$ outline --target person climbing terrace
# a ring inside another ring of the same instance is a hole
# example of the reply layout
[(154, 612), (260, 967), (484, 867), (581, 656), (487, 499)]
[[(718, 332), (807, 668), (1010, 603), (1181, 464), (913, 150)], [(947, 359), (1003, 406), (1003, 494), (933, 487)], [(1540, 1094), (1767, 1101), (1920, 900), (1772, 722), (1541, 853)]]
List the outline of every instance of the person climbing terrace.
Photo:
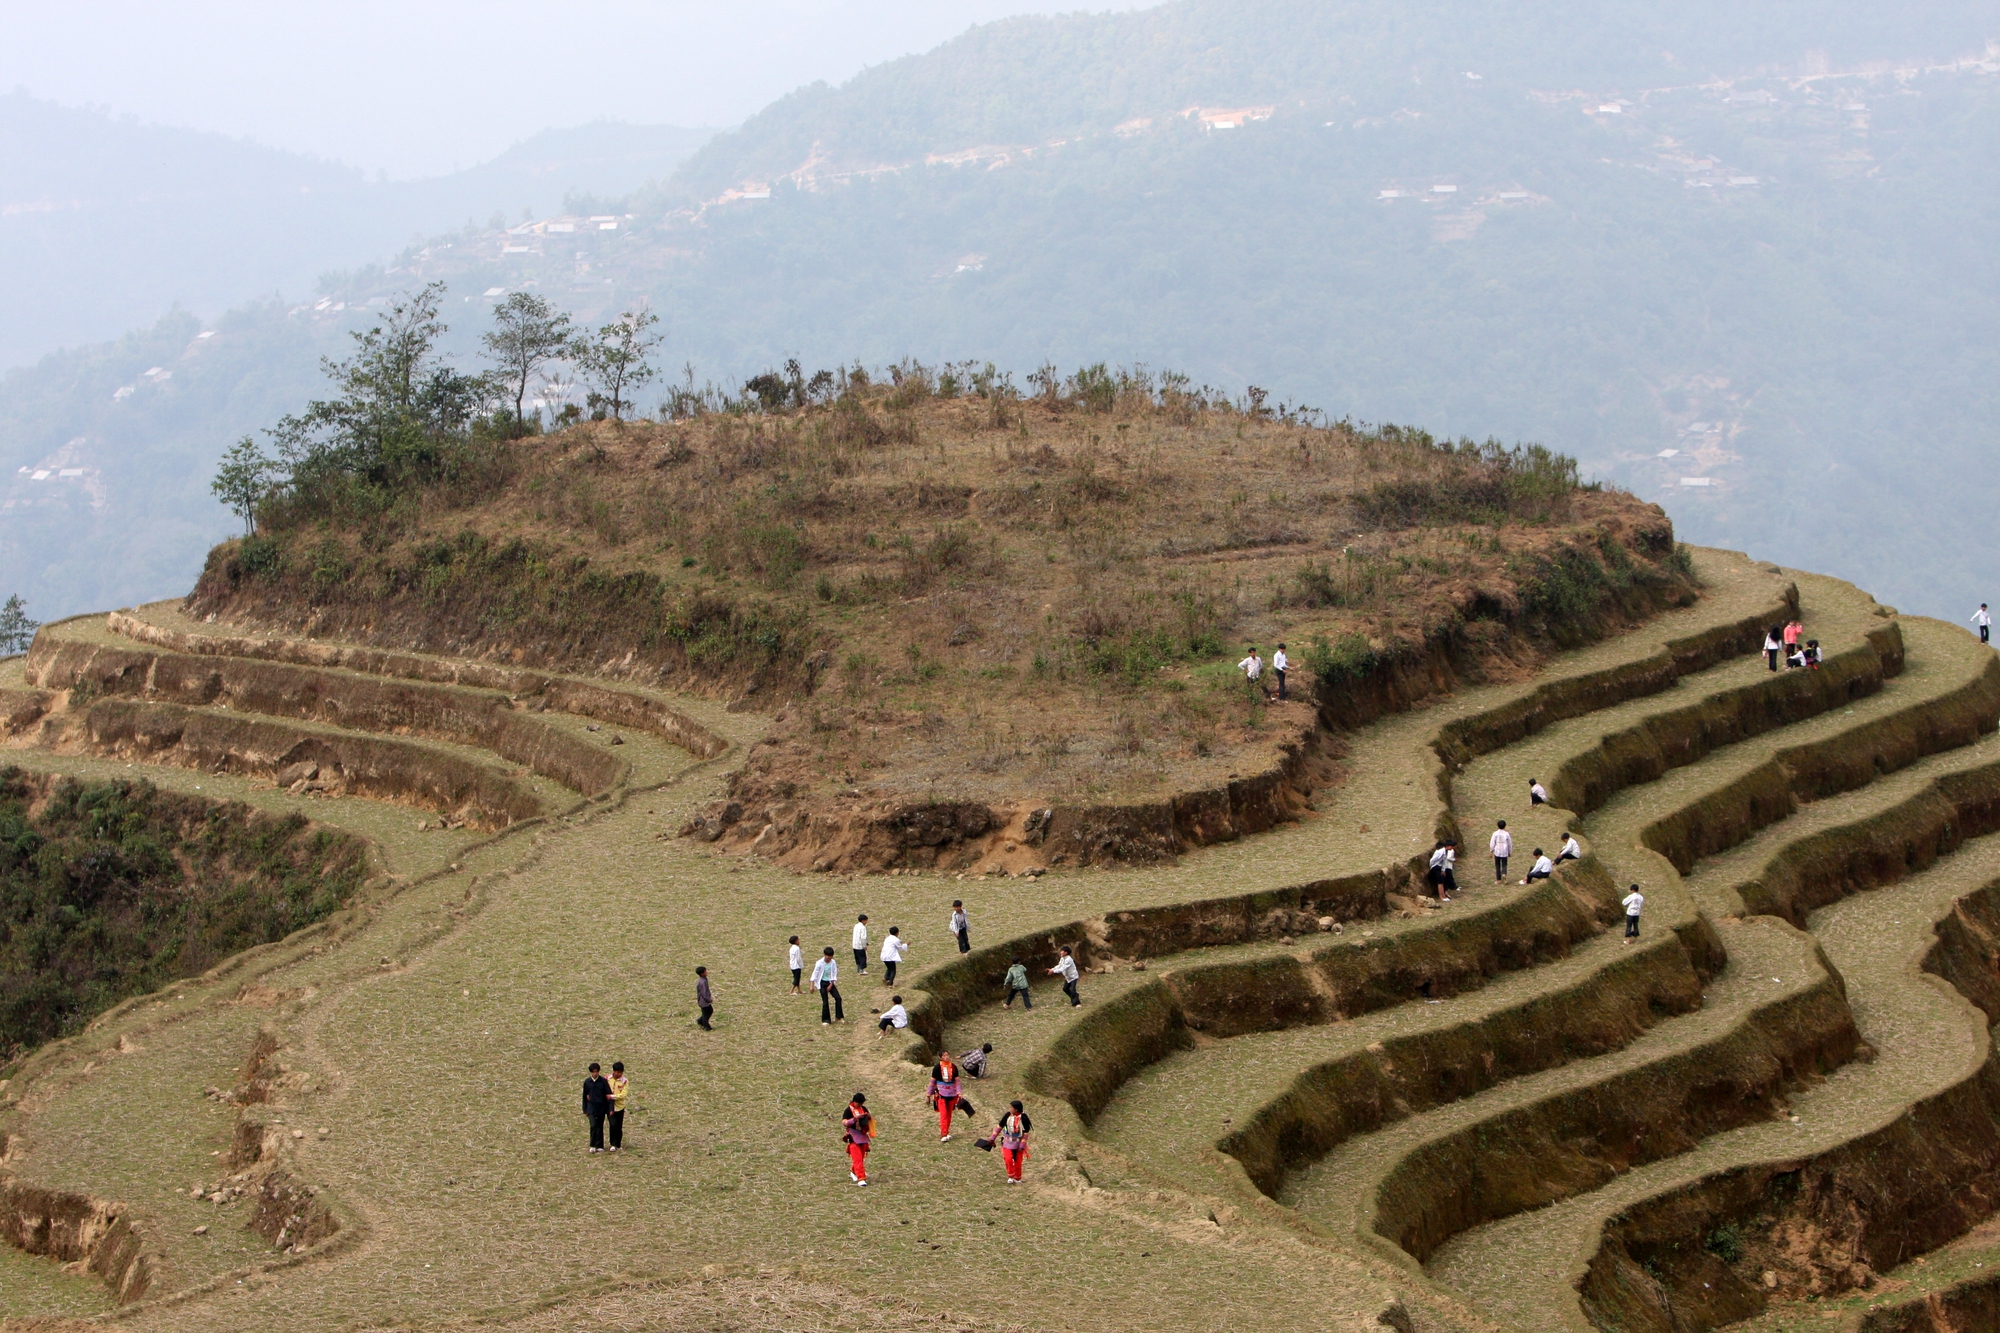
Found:
[(857, 1185), (864, 1186), (868, 1184), (866, 1158), (872, 1147), (875, 1126), (872, 1115), (867, 1108), (865, 1093), (857, 1091), (852, 1096), (842, 1116), (844, 1142), (850, 1163), (850, 1178)]
[(1533, 853), (1535, 858), (1527, 875), (1521, 882), (1524, 886), (1537, 880), (1549, 878), (1553, 874), (1554, 864), (1541, 848), (1537, 847)]
[(1644, 898), (1637, 883), (1630, 885), (1630, 890), (1622, 904), (1625, 911), (1625, 939), (1627, 943), (1638, 937)]
[(1009, 1110), (1001, 1116), (992, 1140), (1000, 1149), (1008, 1183), (1017, 1184), (1022, 1182), (1022, 1170), (1028, 1155), (1028, 1137), (1033, 1125), (1021, 1100), (1012, 1100), (1009, 1105)]
[(1491, 836), (1489, 844), (1495, 865), (1495, 883), (1505, 883), (1512, 846), (1512, 835), (1507, 829), (1506, 820), (1498, 820), (1496, 830)]
[(898, 966), (909, 946), (905, 942), (900, 935), (900, 928), (892, 926), (880, 947), (880, 960), (883, 966), (883, 986), (894, 986)]
[(1080, 1006), (1081, 1001), (1078, 991), (1078, 969), (1070, 946), (1062, 946), (1056, 965), (1047, 970), (1050, 974), (1060, 976), (1063, 980), (1063, 991), (1070, 1000), (1072, 1007)]
[(1769, 670), (1774, 673), (1779, 670), (1780, 658), (1783, 647), (1783, 626), (1775, 625), (1768, 628), (1763, 644), (1763, 650), (1767, 658)]
[(822, 1025), (828, 1025), (834, 1021), (844, 1021), (844, 1011), (841, 996), (837, 986), (838, 966), (832, 946), (825, 946), (823, 956), (816, 962), (811, 977), (811, 984), (822, 1000)]
[(611, 1085), (601, 1072), (601, 1066), (596, 1062), (590, 1062), (582, 1091), (582, 1109), (589, 1122), (589, 1153), (599, 1153), (605, 1150), (604, 1133), (611, 1102)]
[(629, 1081), (622, 1062), (614, 1062), (609, 1082), (609, 1112), (607, 1118), (608, 1152), (619, 1152), (622, 1146), (623, 1126), (630, 1089)]
[(1982, 602), (1971, 618), (1972, 622), (1977, 628), (1981, 644), (1989, 643), (1992, 618), (1987, 604)]
[(1565, 861), (1578, 860), (1582, 857), (1580, 845), (1572, 832), (1566, 830), (1563, 835), (1563, 841), (1555, 859), (1557, 863)]
[(1027, 969), (1020, 957), (1015, 957), (1011, 961), (1003, 982), (1006, 993), (1003, 1008), (1011, 1009), (1014, 999), (1018, 995), (1022, 1001), (1024, 1010), (1031, 1010), (1032, 1006)]
[(1454, 870), (1456, 845), (1447, 839), (1438, 843), (1431, 856), (1427, 870), (1427, 882), (1433, 887), (1437, 900), (1441, 903), (1446, 902), (1448, 893), (1457, 893)]
[(954, 900), (948, 928), (957, 941), (958, 949), (961, 954), (969, 953), (971, 948), (969, 941), (969, 916), (964, 907), (962, 900)]
[(865, 975), (867, 963), (867, 952), (869, 941), (868, 916), (864, 913), (859, 915), (851, 933), (851, 945), (857, 972)]
[(960, 1073), (957, 1063), (947, 1051), (939, 1055), (930, 1074), (927, 1095), (937, 1111), (941, 1143), (951, 1140), (952, 1119), (960, 1098)]
[(890, 1035), (892, 1029), (898, 1030), (907, 1029), (909, 1022), (908, 1014), (903, 1002), (903, 998), (900, 994), (892, 996), (892, 1006), (883, 1013), (878, 1024), (878, 1038)]
[(1529, 791), (1531, 807), (1539, 807), (1549, 803), (1549, 797), (1545, 788), (1535, 778), (1529, 778)]
[(699, 1013), (696, 1021), (698, 1026), (705, 1030), (712, 1030), (711, 1022), (714, 1010), (714, 999), (712, 986), (705, 966), (698, 966), (695, 971), (696, 976), (695, 995)]

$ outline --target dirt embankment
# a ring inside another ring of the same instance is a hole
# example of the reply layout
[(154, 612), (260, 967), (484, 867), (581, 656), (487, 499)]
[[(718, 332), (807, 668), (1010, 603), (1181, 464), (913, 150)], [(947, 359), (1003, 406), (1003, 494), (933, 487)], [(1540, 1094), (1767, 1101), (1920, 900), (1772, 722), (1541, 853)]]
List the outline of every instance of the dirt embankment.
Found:
[(85, 1195), (31, 1185), (0, 1176), (0, 1241), (33, 1255), (76, 1266), (104, 1282), (121, 1305), (141, 1300), (160, 1283), (163, 1275), (158, 1261), (124, 1206)]

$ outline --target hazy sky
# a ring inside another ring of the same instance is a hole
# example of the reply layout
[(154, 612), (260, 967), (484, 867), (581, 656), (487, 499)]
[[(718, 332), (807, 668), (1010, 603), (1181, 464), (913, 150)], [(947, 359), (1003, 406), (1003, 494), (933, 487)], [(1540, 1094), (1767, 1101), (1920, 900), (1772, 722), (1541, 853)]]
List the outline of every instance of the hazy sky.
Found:
[[(934, 46), (973, 24), (1010, 14), (1082, 7), (1042, 0), (590, 0), (584, 2), (380, 0), (201, 0), (193, 5), (131, 0), (71, 0), (67, 3), (11, 6), (0, 52), (0, 84), (64, 103), (101, 106), (159, 123), (225, 132), (405, 176), (432, 174), (481, 161), (536, 130), (598, 119), (719, 126), (736, 122), (785, 92), (819, 78), (838, 83), (866, 66)], [(1134, 8), (1133, 0), (1098, 0), (1089, 8)]]

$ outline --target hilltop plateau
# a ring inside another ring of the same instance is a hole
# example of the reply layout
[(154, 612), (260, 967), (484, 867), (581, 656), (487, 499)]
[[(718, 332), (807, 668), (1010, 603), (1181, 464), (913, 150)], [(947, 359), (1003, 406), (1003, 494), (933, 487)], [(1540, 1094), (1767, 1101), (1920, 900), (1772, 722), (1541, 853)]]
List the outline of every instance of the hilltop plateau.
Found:
[[(686, 831), (802, 869), (1023, 869), (1052, 863), (1154, 859), (1292, 819), (1340, 772), (1340, 730), (1461, 681), (1518, 679), (1556, 645), (1579, 643), (1693, 595), (1664, 515), (1627, 495), (1579, 483), (1574, 463), (1541, 448), (1435, 441), (1422, 432), (1306, 418), (1251, 393), (1235, 403), (1178, 379), (1088, 368), (1018, 394), (988, 368), (905, 365), (874, 380), (864, 371), (764, 377), (714, 411), (683, 392), (681, 413), (664, 422), (590, 422), (543, 435), (473, 444), (476, 460), (367, 514), (270, 500), (258, 536), (218, 547), (183, 610), (203, 622), (594, 674), (717, 698), (775, 719), (719, 798)], [(1283, 642), (1292, 664), (1285, 702), (1247, 684), (1236, 664), (1253, 645), (1267, 657)]]

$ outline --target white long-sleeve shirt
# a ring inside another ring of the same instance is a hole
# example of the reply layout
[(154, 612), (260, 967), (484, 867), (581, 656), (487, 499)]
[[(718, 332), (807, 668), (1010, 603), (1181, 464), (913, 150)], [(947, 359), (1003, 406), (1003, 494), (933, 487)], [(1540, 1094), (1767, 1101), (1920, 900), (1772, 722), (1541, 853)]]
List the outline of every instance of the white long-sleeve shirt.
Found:
[(955, 910), (951, 915), (948, 922), (948, 931), (954, 936), (962, 930), (969, 929), (969, 916), (962, 910)]
[(1271, 662), (1272, 668), (1276, 671), (1282, 673), (1288, 669), (1288, 658), (1286, 653), (1282, 649), (1275, 651)]
[(1635, 889), (1622, 901), (1627, 917), (1640, 917), (1644, 901), (1643, 895)]
[(899, 935), (892, 933), (884, 939), (880, 947), (880, 958), (883, 963), (891, 963), (900, 962), (908, 946)]
[(1065, 982), (1075, 982), (1078, 978), (1078, 969), (1073, 957), (1069, 955), (1061, 955), (1055, 966), (1049, 969), (1050, 973), (1061, 976)]
[(1985, 627), (1990, 626), (1992, 622), (1992, 616), (1987, 607), (1983, 606), (1971, 616), (1972, 623), (1978, 626)]
[(1581, 847), (1573, 837), (1567, 837), (1559, 850), (1559, 856), (1567, 856), (1573, 858), (1581, 858)]
[(866, 923), (857, 922), (852, 931), (852, 948), (859, 950), (865, 950), (869, 942), (869, 933)]
[(1545, 876), (1552, 875), (1554, 867), (1553, 863), (1548, 856), (1544, 855), (1537, 858), (1531, 868), (1530, 875), (1541, 875)]
[(909, 1020), (906, 1007), (899, 1003), (893, 1005), (883, 1013), (883, 1018), (890, 1022), (891, 1026), (898, 1029), (907, 1028)]
[(1247, 679), (1251, 681), (1257, 680), (1261, 673), (1263, 664), (1261, 659), (1253, 654), (1238, 662), (1238, 666), (1245, 674)]
[(815, 963), (810, 980), (815, 987), (823, 982), (837, 982), (838, 972), (838, 965), (835, 959), (823, 956)]
[(1546, 804), (1549, 799), (1546, 789), (1538, 782), (1530, 786), (1531, 799), (1538, 800)]
[(801, 947), (797, 945), (790, 945), (788, 953), (788, 966), (795, 971), (803, 968), (803, 956)]
[(1495, 831), (1491, 837), (1490, 844), (1492, 855), (1499, 859), (1511, 856), (1512, 842), (1512, 836), (1509, 831), (1502, 829)]

